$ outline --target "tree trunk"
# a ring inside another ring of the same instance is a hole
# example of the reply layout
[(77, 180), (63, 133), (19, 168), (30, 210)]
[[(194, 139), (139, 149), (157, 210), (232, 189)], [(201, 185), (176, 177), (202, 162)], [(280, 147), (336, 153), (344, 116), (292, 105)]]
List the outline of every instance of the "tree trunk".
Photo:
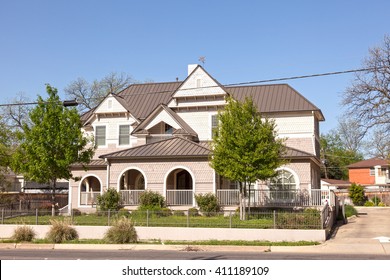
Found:
[(240, 202), (240, 220), (246, 220), (246, 184), (243, 185), (242, 182), (239, 182), (240, 188), (239, 198)]
[(55, 214), (55, 208), (56, 204), (55, 199), (56, 183), (56, 179), (53, 179), (52, 184), (52, 197), (51, 195), (52, 201), (52, 215), (54, 218)]

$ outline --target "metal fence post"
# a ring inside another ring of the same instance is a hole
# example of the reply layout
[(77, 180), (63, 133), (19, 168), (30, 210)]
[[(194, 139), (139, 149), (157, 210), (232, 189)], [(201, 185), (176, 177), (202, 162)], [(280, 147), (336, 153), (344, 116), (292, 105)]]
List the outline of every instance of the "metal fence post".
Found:
[(5, 211), (3, 207), (2, 209), (2, 213), (1, 220), (2, 224), (4, 224), (4, 211)]
[(189, 227), (190, 223), (190, 214), (188, 210), (187, 217), (187, 227)]
[(36, 211), (35, 215), (36, 213), (36, 225), (38, 225), (38, 209), (37, 207), (35, 213)]
[(146, 226), (149, 227), (149, 210), (146, 210), (147, 217), (146, 218)]
[(232, 227), (232, 210), (230, 210), (229, 215), (229, 225), (231, 229)]
[(110, 226), (110, 213), (111, 213), (109, 208), (108, 211), (108, 226)]

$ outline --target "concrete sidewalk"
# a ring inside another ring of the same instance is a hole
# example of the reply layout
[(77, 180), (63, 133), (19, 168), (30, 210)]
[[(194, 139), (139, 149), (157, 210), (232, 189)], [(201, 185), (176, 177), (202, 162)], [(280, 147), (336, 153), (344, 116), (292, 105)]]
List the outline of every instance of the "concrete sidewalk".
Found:
[(382, 255), (390, 255), (390, 243), (374, 239), (369, 241), (365, 240), (344, 240), (344, 242), (336, 242), (328, 241), (320, 245), (304, 246), (238, 246), (186, 245), (130, 244), (55, 244), (7, 243), (0, 243), (0, 250), (9, 249), (38, 249), (71, 250), (75, 249), (80, 250), (95, 250), (99, 251), (106, 250), (161, 250), (184, 251), (196, 251), (219, 252), (230, 252), (237, 251), (256, 252), (299, 253), (343, 254), (359, 254)]

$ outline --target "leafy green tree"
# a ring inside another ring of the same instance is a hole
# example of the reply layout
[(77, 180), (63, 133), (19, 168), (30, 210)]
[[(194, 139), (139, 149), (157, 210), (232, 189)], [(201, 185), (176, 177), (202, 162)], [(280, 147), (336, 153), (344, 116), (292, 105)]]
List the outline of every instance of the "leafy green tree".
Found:
[(321, 158), (324, 164), (322, 170), (321, 177), (331, 179), (348, 180), (348, 170), (347, 165), (363, 160), (363, 155), (355, 150), (349, 149), (342, 139), (343, 138), (340, 133), (336, 130), (331, 130), (330, 132), (320, 137), (321, 153)]
[(353, 204), (357, 206), (363, 206), (367, 199), (365, 195), (364, 188), (363, 186), (353, 183), (349, 189), (349, 195), (352, 200)]
[(81, 130), (82, 125), (77, 109), (64, 107), (58, 95), (57, 90), (49, 85), (45, 87), (49, 97), (45, 100), (38, 96), (38, 104), (29, 114), (31, 122), (30, 124), (23, 123), (22, 131), (18, 134), (20, 144), (13, 155), (11, 166), (14, 171), (22, 174), (28, 179), (40, 183), (46, 183), (50, 185), (52, 193), (52, 214), (54, 215), (56, 185), (59, 179), (69, 180), (72, 176), (70, 165), (77, 163), (86, 164), (90, 161), (94, 153), (94, 147), (90, 143), (90, 139), (84, 136)]
[(258, 180), (264, 181), (276, 175), (276, 169), (284, 163), (282, 159), (282, 154), (284, 150), (283, 140), (276, 137), (275, 126), (274, 121), (262, 117), (254, 105), (252, 99), (248, 98), (242, 103), (235, 100), (229, 96), (225, 110), (218, 113), (218, 127), (213, 137), (212, 148), (212, 154), (210, 160), (211, 167), (220, 175), (234, 182), (239, 182), (240, 204), (240, 218), (245, 219), (246, 200), (250, 186)]
[(8, 169), (10, 162), (10, 156), (12, 152), (12, 144), (11, 146), (12, 140), (12, 134), (11, 132), (7, 127), (6, 125), (2, 120), (0, 116), (0, 191), (3, 191), (7, 190), (10, 185), (10, 182), (8, 182), (5, 175), (8, 171), (7, 169)]

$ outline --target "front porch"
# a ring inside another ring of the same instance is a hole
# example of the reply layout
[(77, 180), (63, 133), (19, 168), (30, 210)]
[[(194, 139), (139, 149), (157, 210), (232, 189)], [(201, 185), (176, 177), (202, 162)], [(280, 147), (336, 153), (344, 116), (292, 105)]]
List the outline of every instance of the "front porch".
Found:
[[(290, 190), (286, 191), (282, 190), (250, 190), (247, 200), (248, 206), (253, 207), (308, 207), (321, 206), (327, 204), (334, 205), (334, 197), (329, 190), (312, 189), (312, 190), (299, 190)], [(223, 190), (217, 190), (217, 196), (221, 206), (239, 206), (239, 190), (233, 189), (229, 189)]]
[[(248, 206), (253, 207), (312, 207), (326, 205), (324, 204), (334, 205), (334, 195), (328, 190), (312, 189), (314, 190), (291, 190), (287, 191), (269, 190), (251, 190), (247, 200)], [(172, 190), (170, 189), (166, 191), (166, 201), (168, 206), (193, 206), (194, 196), (194, 190)], [(239, 206), (239, 191), (235, 189), (229, 189), (227, 190), (217, 190), (217, 197), (221, 206)], [(122, 204), (126, 206), (137, 206), (139, 203), (139, 197), (145, 190), (121, 190)]]

